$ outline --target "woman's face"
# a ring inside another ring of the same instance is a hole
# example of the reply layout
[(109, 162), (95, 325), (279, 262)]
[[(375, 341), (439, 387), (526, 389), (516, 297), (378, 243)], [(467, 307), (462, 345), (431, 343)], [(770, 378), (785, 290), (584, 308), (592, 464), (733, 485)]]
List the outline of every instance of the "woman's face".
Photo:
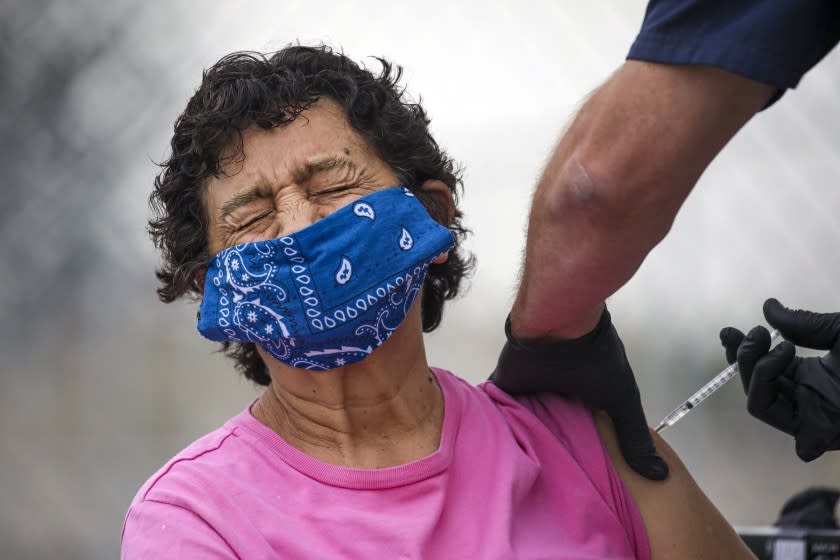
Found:
[(275, 238), (300, 230), (355, 200), (374, 191), (396, 185), (400, 181), (388, 165), (372, 152), (363, 139), (351, 128), (339, 106), (329, 99), (322, 99), (287, 125), (266, 130), (253, 126), (242, 133), (242, 158), (235, 159), (225, 167), (223, 176), (208, 178), (205, 200), (209, 221), (208, 240), (211, 255), (233, 245)]
[[(287, 125), (267, 130), (252, 127), (242, 132), (242, 157), (235, 158), (226, 166), (222, 175), (208, 179), (204, 201), (209, 220), (208, 239), (210, 255), (235, 245), (281, 237), (301, 230), (371, 192), (398, 185), (399, 179), (389, 166), (376, 155), (350, 126), (340, 107), (332, 100), (322, 99)], [(401, 327), (383, 344), (401, 356), (422, 347), (422, 321), (418, 296), (404, 322), (411, 325), (408, 329)], [(257, 349), (272, 373), (294, 369), (269, 356), (259, 344)], [(441, 199), (451, 201), (447, 187), (437, 180), (423, 186)], [(368, 359), (381, 359), (383, 353), (377, 350)], [(435, 262), (443, 262), (447, 255), (443, 255)]]

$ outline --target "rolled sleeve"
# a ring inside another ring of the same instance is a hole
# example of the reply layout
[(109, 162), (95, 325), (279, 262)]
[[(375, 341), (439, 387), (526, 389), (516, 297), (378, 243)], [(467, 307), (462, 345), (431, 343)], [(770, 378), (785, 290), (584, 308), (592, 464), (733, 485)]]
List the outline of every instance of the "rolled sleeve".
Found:
[(648, 5), (642, 27), (628, 54), (627, 59), (667, 64), (694, 64), (711, 65), (778, 88), (776, 99), (787, 89), (795, 87), (806, 73), (824, 57), (840, 41), (840, 2), (834, 0), (652, 0)]

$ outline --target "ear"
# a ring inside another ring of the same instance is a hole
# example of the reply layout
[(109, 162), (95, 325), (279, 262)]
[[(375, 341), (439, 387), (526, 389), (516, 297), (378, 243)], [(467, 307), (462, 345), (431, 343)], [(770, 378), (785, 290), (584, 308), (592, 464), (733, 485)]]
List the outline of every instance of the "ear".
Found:
[(203, 265), (196, 270), (194, 274), (196, 286), (197, 286), (199, 294), (202, 296), (204, 295), (204, 291), (205, 279), (207, 271), (207, 267)]
[(420, 191), (425, 199), (430, 201), (432, 206), (429, 210), (433, 217), (443, 225), (449, 227), (454, 220), (456, 211), (454, 199), (452, 193), (447, 185), (439, 180), (431, 179), (423, 182), (420, 186)]
[[(456, 211), (454, 199), (452, 193), (447, 185), (439, 180), (427, 180), (420, 186), (420, 190), (426, 199), (430, 201), (432, 207), (430, 212), (436, 220), (448, 227), (454, 220)], [(442, 254), (432, 261), (435, 264), (442, 264), (447, 261), (449, 253), (447, 252)]]

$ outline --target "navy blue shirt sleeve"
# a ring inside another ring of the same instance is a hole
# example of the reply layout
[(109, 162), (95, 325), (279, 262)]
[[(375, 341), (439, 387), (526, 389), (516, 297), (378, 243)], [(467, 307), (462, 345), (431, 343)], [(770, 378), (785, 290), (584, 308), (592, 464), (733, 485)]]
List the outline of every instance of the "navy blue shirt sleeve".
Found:
[(795, 87), (805, 73), (820, 61), (840, 40), (840, 0), (650, 0), (641, 30), (629, 52), (628, 59), (670, 64), (696, 64), (711, 65), (779, 88), (771, 103), (780, 97), (786, 89)]

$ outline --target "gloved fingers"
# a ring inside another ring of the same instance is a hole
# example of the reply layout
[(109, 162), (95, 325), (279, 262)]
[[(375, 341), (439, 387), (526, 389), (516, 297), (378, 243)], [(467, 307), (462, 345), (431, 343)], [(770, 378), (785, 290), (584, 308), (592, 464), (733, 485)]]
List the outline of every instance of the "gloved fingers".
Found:
[(732, 364), (736, 362), (737, 350), (743, 340), (745, 335), (739, 330), (733, 327), (725, 327), (720, 331), (719, 335), (721, 343), (725, 350), (725, 354), (727, 363)]
[(789, 435), (795, 436), (798, 430), (797, 413), (797, 407), (794, 401), (779, 393), (771, 406), (758, 412), (751, 412), (752, 416), (770, 426)]
[(791, 435), (795, 434), (795, 427), (796, 411), (795, 400), (790, 398), (791, 383), (789, 379), (780, 380), (795, 356), (795, 348), (790, 342), (783, 342), (758, 360), (754, 366), (747, 399), (747, 407), (750, 414), (774, 427)]
[(632, 396), (618, 405), (604, 410), (613, 420), (617, 438), (623, 457), (631, 468), (644, 477), (653, 480), (665, 480), (670, 472), (668, 466), (662, 458), (658, 456), (645, 417), (637, 389)]
[(775, 299), (771, 298), (765, 301), (763, 308), (765, 317), (769, 324), (778, 329), (785, 338), (797, 345), (817, 349), (830, 350), (840, 339), (840, 313), (817, 313), (805, 310), (796, 310), (788, 309)]
[(797, 398), (797, 403), (800, 413), (799, 425), (796, 434), (796, 454), (804, 461), (809, 462), (821, 456), (825, 451), (836, 448), (840, 440), (840, 409), (830, 403), (825, 402), (823, 396), (806, 386), (798, 386), (796, 390)]
[[(719, 336), (722, 344), (725, 350), (725, 355), (727, 362), (731, 365), (736, 362), (737, 356), (737, 351), (745, 336), (741, 331), (733, 327), (725, 327), (720, 331)], [(750, 375), (744, 375), (744, 373), (739, 371), (742, 385), (745, 394), (748, 394)]]
[(742, 384), (745, 394), (749, 394), (749, 389), (755, 365), (762, 356), (766, 355), (770, 347), (770, 339), (769, 332), (763, 326), (756, 326), (743, 338), (741, 343), (736, 350), (736, 359)]
[(786, 376), (791, 374), (792, 368), (788, 367), (777, 379), (778, 383), (779, 394), (791, 401), (795, 400), (795, 391), (796, 383), (791, 379)]

